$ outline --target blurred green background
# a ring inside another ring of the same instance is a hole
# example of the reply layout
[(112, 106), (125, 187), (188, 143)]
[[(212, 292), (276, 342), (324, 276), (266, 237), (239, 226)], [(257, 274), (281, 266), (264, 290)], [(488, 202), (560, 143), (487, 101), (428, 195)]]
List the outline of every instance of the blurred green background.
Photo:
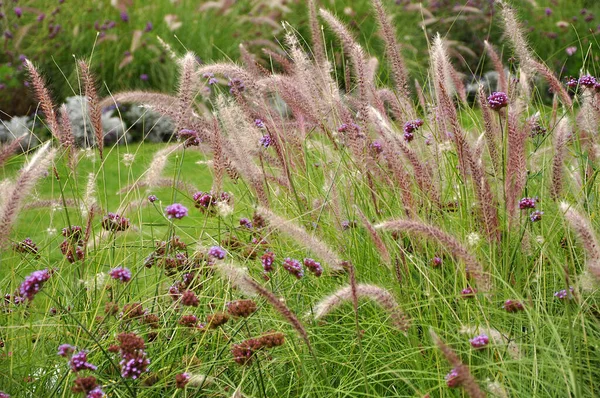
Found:
[[(265, 47), (279, 48), (283, 38), (281, 21), (286, 20), (309, 41), (306, 0), (223, 0), (219, 1), (169, 0), (140, 1), (136, 0), (19, 0), (0, 2), (0, 27), (3, 50), (0, 54), (0, 118), (31, 113), (36, 109), (22, 69), (22, 57), (30, 58), (45, 75), (58, 102), (69, 96), (81, 93), (75, 67), (75, 57), (91, 60), (92, 69), (102, 86), (101, 95), (128, 89), (174, 91), (178, 70), (157, 38), (162, 38), (179, 55), (189, 49), (197, 54), (200, 62), (239, 58), (239, 43), (244, 43), (251, 52), (267, 60), (261, 49)], [(383, 0), (396, 27), (399, 40), (413, 77), (423, 80), (426, 73), (428, 39), (438, 31), (448, 39), (450, 53), (458, 70), (464, 73), (466, 82), (490, 69), (482, 57), (484, 40), (488, 39), (503, 52), (504, 62), (509, 61), (510, 51), (504, 47), (498, 14), (499, 6), (492, 0), (433, 0), (419, 1)], [(600, 26), (600, 0), (519, 0), (511, 2), (517, 9), (534, 50), (559, 76), (578, 75), (582, 66), (594, 74)], [(370, 1), (321, 0), (318, 5), (334, 12), (352, 27), (359, 40), (374, 55), (382, 54), (383, 48), (371, 10)], [(342, 63), (339, 46), (326, 29), (325, 33), (332, 58)], [(380, 79), (387, 82), (387, 65), (381, 64)]]

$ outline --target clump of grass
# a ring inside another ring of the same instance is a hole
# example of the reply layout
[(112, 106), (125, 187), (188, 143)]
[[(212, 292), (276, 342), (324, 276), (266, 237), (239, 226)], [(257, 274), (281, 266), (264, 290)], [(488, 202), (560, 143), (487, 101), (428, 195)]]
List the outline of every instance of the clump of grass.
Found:
[[(310, 4), (311, 31), (316, 40), (312, 59), (291, 27), (286, 25), (288, 54), (273, 58), (273, 68), (258, 67), (250, 52), (244, 52), (244, 65), (224, 62), (199, 66), (190, 52), (178, 60), (182, 72), (177, 96), (136, 91), (116, 94), (109, 99), (96, 99), (89, 69), (83, 87), (92, 103), (141, 102), (175, 121), (177, 142), (161, 146), (104, 147), (75, 154), (53, 147), (73, 147), (47, 99), (47, 124), (57, 123), (55, 139), (44, 144), (19, 172), (21, 158), (10, 159), (3, 167), (8, 178), (0, 184), (0, 241), (3, 245), (0, 287), (5, 293), (0, 321), (1, 355), (14, 359), (0, 362), (0, 374), (10, 375), (1, 388), (15, 396), (86, 393), (155, 397), (185, 389), (187, 394), (216, 395), (242, 390), (254, 396), (408, 395), (446, 395), (445, 389), (460, 386), (473, 398), (497, 391), (517, 396), (592, 396), (597, 393), (598, 289), (571, 284), (588, 274), (597, 275), (595, 138), (589, 127), (600, 113), (593, 104), (600, 99), (590, 76), (582, 76), (567, 94), (549, 112), (536, 100), (531, 72), (557, 85), (528, 48), (514, 13), (505, 7), (504, 15), (518, 58), (498, 92), (478, 91), (478, 105), (470, 106), (441, 34), (432, 39), (430, 75), (417, 86), (418, 107), (406, 83), (414, 78), (405, 69), (381, 1), (372, 2), (394, 71), (395, 87), (382, 87), (375, 77), (377, 64), (354, 39), (355, 34), (332, 13), (322, 9), (319, 15), (336, 34), (351, 65), (343, 65), (346, 90), (339, 90), (325, 44), (316, 39), (320, 28), (315, 3)], [(437, 357), (424, 330), (444, 330), (445, 343), (433, 331), (430, 337), (454, 370)], [(587, 261), (569, 237), (564, 218), (582, 243)], [(58, 347), (78, 347), (66, 362), (55, 354)], [(50, 95), (40, 78), (37, 90), (42, 101)], [(296, 315), (312, 311), (318, 322), (306, 322)], [(354, 312), (335, 309), (351, 301)], [(360, 305), (365, 297), (380, 308)], [(576, 203), (577, 211), (559, 202)], [(64, 239), (54, 236), (57, 225)]]

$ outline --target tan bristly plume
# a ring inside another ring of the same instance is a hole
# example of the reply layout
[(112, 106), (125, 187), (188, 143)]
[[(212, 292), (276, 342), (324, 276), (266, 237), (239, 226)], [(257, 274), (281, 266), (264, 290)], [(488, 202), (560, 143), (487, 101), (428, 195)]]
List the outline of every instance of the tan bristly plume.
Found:
[(258, 295), (266, 299), (273, 308), (282, 315), (285, 320), (293, 327), (305, 342), (310, 349), (312, 349), (308, 338), (308, 334), (304, 326), (293, 312), (287, 307), (283, 301), (272, 292), (264, 287), (249, 276), (246, 270), (231, 264), (216, 264), (215, 268), (221, 276), (229, 280), (234, 285), (247, 295), (253, 296)]
[(440, 339), (434, 331), (430, 328), (430, 334), (433, 341), (440, 350), (446, 359), (457, 372), (460, 379), (460, 385), (467, 393), (472, 398), (483, 398), (487, 396), (479, 387), (476, 380), (472, 375), (467, 365), (463, 364), (457, 354)]
[(400, 95), (406, 99), (410, 99), (410, 94), (408, 86), (408, 74), (404, 62), (400, 53), (400, 47), (396, 39), (395, 30), (389, 21), (384, 7), (381, 0), (372, 0), (378, 22), (385, 42), (386, 54), (389, 60), (397, 90)]
[(497, 90), (508, 94), (508, 85), (506, 77), (506, 74), (504, 70), (504, 66), (499, 56), (490, 43), (486, 39), (484, 41), (485, 48), (491, 60), (495, 70), (498, 75), (498, 85)]
[(589, 220), (576, 210), (569, 204), (565, 202), (561, 202), (560, 208), (569, 224), (576, 234), (585, 249), (587, 260), (586, 264), (590, 274), (594, 276), (598, 282), (600, 280), (600, 246), (598, 242), (597, 236)]
[(40, 106), (44, 114), (45, 119), (52, 134), (56, 139), (61, 140), (61, 129), (54, 109), (54, 105), (49, 92), (43, 79), (29, 59), (28, 58), (25, 62), (26, 67), (30, 75), (32, 85), (37, 97), (40, 102)]
[(480, 291), (488, 291), (490, 287), (489, 277), (484, 272), (483, 266), (479, 262), (466, 248), (466, 247), (455, 238), (437, 227), (415, 220), (392, 220), (376, 225), (376, 229), (394, 230), (406, 233), (412, 233), (436, 240), (440, 244), (456, 257), (462, 260), (465, 264), (467, 273), (474, 278)]
[(269, 223), (271, 227), (288, 236), (293, 239), (315, 255), (324, 261), (332, 270), (337, 271), (343, 270), (341, 263), (342, 261), (337, 253), (324, 242), (315, 236), (309, 233), (302, 227), (291, 220), (286, 219), (274, 213), (265, 207), (259, 206), (257, 209), (257, 213), (265, 218)]
[(354, 205), (354, 207), (363, 225), (367, 230), (377, 249), (382, 259), (388, 268), (392, 267), (391, 266), (391, 257), (389, 252), (378, 232), (373, 226), (358, 206)]
[(44, 174), (50, 166), (57, 151), (50, 147), (51, 142), (49, 141), (40, 147), (21, 171), (19, 176), (16, 181), (6, 192), (2, 192), (5, 199), (2, 202), (2, 206), (0, 209), (0, 247), (6, 247), (9, 242), (8, 238), (13, 225), (23, 204), (23, 200), (31, 191), (37, 182)]
[[(394, 327), (404, 332), (408, 330), (410, 323), (409, 319), (404, 313), (392, 295), (386, 290), (378, 286), (369, 284), (356, 284), (356, 294), (358, 298), (368, 298), (385, 310), (389, 314)], [(352, 302), (352, 287), (349, 285), (341, 288), (332, 294), (327, 296), (317, 303), (313, 309), (315, 319), (320, 319), (326, 316), (345, 302)]]
[(557, 124), (555, 131), (554, 146), (554, 155), (552, 165), (552, 175), (551, 196), (553, 199), (557, 199), (561, 193), (563, 185), (563, 169), (566, 152), (566, 147), (571, 135), (571, 126), (568, 117), (563, 116)]
[(82, 60), (78, 62), (81, 73), (84, 86), (84, 92), (87, 99), (88, 110), (90, 115), (91, 124), (94, 131), (96, 142), (99, 152), (100, 158), (103, 159), (104, 135), (101, 118), (102, 114), (102, 110), (99, 104), (99, 100), (94, 80), (88, 66), (85, 62)]

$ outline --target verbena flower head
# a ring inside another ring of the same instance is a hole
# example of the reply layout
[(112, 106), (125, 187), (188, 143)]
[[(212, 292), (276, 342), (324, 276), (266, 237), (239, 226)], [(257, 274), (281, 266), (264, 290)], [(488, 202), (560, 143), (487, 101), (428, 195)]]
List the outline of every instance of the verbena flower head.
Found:
[(20, 253), (26, 253), (37, 254), (39, 250), (37, 246), (32, 240), (32, 239), (28, 237), (23, 240), (24, 241), (19, 242), (14, 245), (14, 250)]
[(536, 222), (541, 221), (542, 217), (542, 216), (544, 213), (543, 211), (537, 210), (535, 211), (533, 211), (529, 216), (531, 222)]
[(148, 21), (146, 24), (144, 31), (147, 32), (149, 32), (153, 30), (153, 25), (151, 21)]
[(522, 198), (519, 202), (519, 208), (522, 209), (528, 209), (535, 208), (538, 197), (532, 198), (524, 197), (526, 198)]
[(44, 283), (49, 279), (51, 275), (47, 269), (35, 271), (25, 278), (25, 279), (20, 286), (19, 291), (20, 295), (25, 298), (29, 300), (33, 300), (35, 296), (41, 289)]
[(272, 267), (275, 257), (275, 253), (271, 251), (266, 251), (261, 258), (262, 265), (265, 272), (269, 272), (273, 270), (273, 265)]
[(150, 203), (153, 203), (159, 199), (154, 195), (149, 195), (148, 198), (147, 198)]
[(244, 83), (241, 79), (237, 78), (234, 78), (229, 81), (228, 85), (230, 88), (229, 92), (232, 94), (238, 94), (244, 91), (245, 87)]
[(226, 252), (222, 247), (218, 246), (213, 246), (209, 249), (208, 254), (210, 256), (219, 259), (224, 259), (226, 255)]
[(184, 291), (181, 297), (181, 304), (185, 306), (198, 307), (199, 303), (199, 301), (195, 293), (191, 290), (188, 290)]
[(303, 261), (304, 265), (307, 269), (313, 273), (318, 277), (322, 275), (323, 271), (323, 269), (320, 263), (311, 258), (305, 258)]
[(190, 379), (190, 375), (187, 373), (180, 373), (182, 374), (178, 374), (175, 376), (176, 388), (183, 389), (189, 383)]
[(464, 298), (471, 298), (475, 296), (476, 292), (476, 290), (475, 289), (471, 287), (467, 287), (461, 291), (461, 296)]
[(565, 49), (565, 53), (566, 52), (568, 56), (572, 56), (576, 53), (577, 49), (577, 47), (575, 46), (570, 46)]
[(58, 347), (58, 351), (57, 355), (64, 357), (66, 357), (73, 353), (76, 349), (77, 348), (73, 346), (68, 344), (63, 344)]
[(89, 370), (93, 371), (98, 370), (96, 366), (88, 362), (87, 361), (87, 351), (81, 351), (72, 355), (69, 364), (73, 372), (77, 372), (85, 370)]
[(508, 104), (508, 96), (503, 92), (493, 92), (487, 99), (489, 107), (494, 110), (499, 110), (507, 106)]
[(272, 143), (272, 139), (270, 135), (266, 134), (268, 135), (263, 135), (259, 140), (260, 145), (266, 148), (270, 147)]
[(188, 215), (188, 209), (184, 206), (183, 205), (178, 203), (174, 203), (166, 207), (165, 212), (167, 215), (169, 219), (175, 218), (176, 219), (181, 219), (186, 216)]
[(141, 376), (141, 374), (146, 372), (150, 364), (150, 360), (148, 359), (145, 351), (140, 350), (132, 354), (128, 354), (124, 355), (122, 360), (119, 363), (121, 367), (121, 376), (124, 378), (130, 378), (135, 380)]
[(110, 231), (124, 231), (128, 229), (130, 225), (129, 219), (121, 216), (115, 213), (110, 212), (102, 219), (102, 226), (105, 230)]
[(285, 258), (283, 262), (283, 266), (286, 270), (297, 278), (299, 279), (303, 277), (304, 273), (302, 265), (299, 260), (289, 258)]
[(486, 334), (481, 334), (469, 340), (470, 343), (473, 348), (479, 349), (483, 348), (489, 344), (489, 338)]
[(381, 154), (383, 151), (383, 147), (381, 142), (377, 140), (376, 140), (371, 143), (370, 147), (373, 151), (373, 152), (377, 154)]
[(585, 76), (581, 76), (578, 81), (579, 85), (585, 87), (592, 88), (595, 86), (596, 82), (596, 78), (590, 75), (583, 75)]
[(240, 226), (247, 227), (245, 228), (251, 229), (253, 228), (252, 221), (247, 218), (240, 218), (239, 222)]
[(569, 290), (563, 289), (554, 293), (554, 296), (559, 299), (562, 300), (569, 300), (573, 298), (574, 289), (573, 287), (569, 287)]
[(187, 147), (198, 146), (201, 144), (202, 140), (196, 130), (188, 129), (180, 129), (177, 135), (177, 139), (184, 141), (184, 146)]
[(434, 267), (438, 267), (442, 265), (442, 258), (438, 256), (435, 256), (431, 261), (431, 266)]
[(512, 313), (525, 310), (524, 309), (524, 307), (521, 302), (515, 300), (507, 299), (503, 305), (503, 307), (507, 312)]
[(88, 393), (86, 398), (102, 398), (106, 397), (106, 395), (102, 390), (100, 387), (96, 387)]
[(18, 19), (19, 18), (22, 16), (23, 12), (21, 8), (19, 7), (15, 7), (14, 9), (15, 15), (16, 15)]
[(235, 317), (241, 317), (245, 318), (249, 316), (256, 311), (257, 307), (256, 303), (253, 300), (247, 299), (243, 300), (238, 300), (227, 303), (227, 309), (230, 314)]
[(453, 368), (445, 377), (446, 385), (451, 388), (455, 388), (459, 386), (461, 381), (460, 375), (457, 369)]
[(264, 124), (263, 120), (257, 118), (254, 122), (255, 126), (260, 129), (264, 129), (265, 128), (265, 124)]
[(123, 11), (120, 13), (120, 17), (123, 22), (127, 22), (129, 21), (129, 17), (127, 13), (128, 12)]
[(572, 89), (577, 88), (577, 87), (579, 83), (578, 79), (572, 77), (568, 77), (566, 80), (566, 83), (567, 87), (572, 88)]
[(130, 270), (121, 266), (122, 267), (117, 267), (111, 270), (110, 273), (111, 278), (115, 279), (120, 280), (125, 283), (130, 281), (132, 276), (132, 274)]
[(403, 127), (404, 135), (404, 139), (409, 142), (414, 138), (414, 131), (418, 130), (423, 124), (423, 121), (420, 119), (417, 119), (406, 122)]

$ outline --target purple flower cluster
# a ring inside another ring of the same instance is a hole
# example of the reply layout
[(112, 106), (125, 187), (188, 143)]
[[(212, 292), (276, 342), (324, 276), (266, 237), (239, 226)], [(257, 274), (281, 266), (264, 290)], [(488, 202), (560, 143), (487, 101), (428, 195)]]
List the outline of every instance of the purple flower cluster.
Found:
[(227, 204), (231, 204), (232, 198), (230, 194), (226, 192), (222, 192), (218, 196), (211, 192), (204, 192), (201, 191), (194, 193), (193, 197), (192, 197), (195, 203), (195, 207), (199, 209), (204, 212), (211, 214), (215, 213), (216, 207), (217, 202), (223, 202)]
[(269, 272), (273, 270), (273, 265), (275, 257), (275, 253), (271, 251), (267, 251), (262, 255), (261, 260), (262, 264), (265, 272)]
[(483, 348), (489, 344), (489, 338), (486, 334), (481, 334), (469, 340), (470, 343), (472, 347), (476, 349), (480, 349)]
[(119, 363), (121, 367), (121, 376), (124, 378), (138, 379), (142, 373), (147, 371), (150, 362), (145, 351), (145, 343), (142, 338), (133, 333), (120, 333), (117, 337), (120, 343), (119, 348), (121, 359)]
[(431, 261), (431, 266), (435, 268), (441, 266), (442, 264), (442, 258), (438, 256), (435, 256)]
[(564, 289), (556, 292), (554, 294), (555, 297), (561, 300), (569, 300), (573, 298), (574, 289), (573, 287), (569, 287), (569, 290)]
[(375, 154), (381, 154), (383, 151), (383, 147), (381, 142), (377, 140), (371, 143), (370, 147)]
[(182, 129), (178, 132), (177, 136), (180, 140), (184, 141), (184, 146), (187, 147), (195, 146), (199, 146), (202, 141), (196, 130), (188, 129)]
[(254, 122), (255, 126), (260, 129), (264, 129), (265, 127), (265, 125), (262, 119), (257, 118)]
[(445, 377), (446, 385), (450, 388), (455, 388), (459, 386), (461, 381), (460, 375), (457, 369), (453, 368)]
[(38, 249), (37, 245), (33, 242), (31, 238), (27, 237), (29, 238), (26, 238), (22, 241), (15, 244), (14, 245), (14, 250), (20, 253), (26, 253), (37, 254), (39, 250)]
[(35, 295), (40, 291), (43, 285), (51, 276), (50, 272), (46, 269), (42, 270), (35, 271), (25, 278), (25, 279), (20, 286), (19, 290), (20, 296), (26, 298), (30, 301), (34, 299)]
[(87, 394), (86, 398), (103, 398), (107, 396), (105, 394), (100, 387), (97, 387), (95, 388), (89, 392)]
[(270, 135), (266, 134), (267, 135), (263, 135), (259, 140), (259, 144), (265, 148), (268, 148), (272, 143), (272, 138)]
[(168, 218), (170, 219), (174, 218), (177, 219), (181, 219), (186, 216), (188, 215), (188, 209), (184, 206), (178, 203), (175, 203), (170, 205), (165, 208), (165, 212)]
[(208, 83), (209, 85), (213, 85), (218, 83), (218, 80), (215, 78), (213, 73), (204, 73), (203, 76), (204, 78), (208, 79)]
[(476, 290), (475, 289), (471, 287), (467, 287), (461, 291), (461, 296), (464, 298), (471, 298), (475, 296), (476, 292)]
[(98, 370), (96, 366), (88, 362), (87, 361), (87, 351), (83, 350), (79, 352), (74, 354), (73, 355), (70, 360), (69, 364), (73, 372), (77, 372), (85, 370), (89, 370), (93, 371)]
[(338, 128), (338, 132), (343, 133), (350, 131), (360, 131), (360, 126), (354, 123), (344, 123)]
[(572, 88), (572, 89), (577, 88), (577, 87), (579, 83), (578, 79), (572, 77), (568, 77), (566, 80), (566, 83), (567, 87)]
[(487, 98), (488, 104), (489, 107), (494, 110), (498, 110), (503, 108), (507, 106), (508, 104), (508, 96), (503, 92), (492, 92), (492, 94)]
[(541, 221), (542, 217), (542, 216), (544, 213), (543, 211), (537, 210), (535, 211), (533, 211), (529, 216), (531, 222), (536, 222)]
[(218, 246), (213, 246), (209, 249), (208, 254), (209, 256), (218, 259), (224, 259), (226, 255), (226, 252), (222, 247)]
[(68, 344), (63, 344), (58, 347), (58, 351), (57, 355), (64, 357), (66, 357), (73, 353), (76, 349), (77, 348)]
[(323, 274), (323, 269), (320, 263), (311, 258), (304, 258), (303, 262), (305, 267), (310, 271), (315, 274), (315, 276), (319, 277)]
[(590, 75), (584, 75), (580, 77), (578, 81), (579, 85), (584, 87), (593, 88), (596, 84), (596, 78)]
[(130, 270), (121, 266), (122, 267), (117, 267), (111, 270), (110, 273), (111, 278), (115, 279), (120, 280), (125, 283), (130, 281), (132, 277), (132, 274)]
[(304, 271), (302, 265), (299, 260), (289, 258), (285, 258), (283, 262), (283, 266), (287, 271), (293, 275), (298, 279), (302, 278), (304, 275)]
[(238, 78), (234, 78), (229, 81), (228, 85), (230, 88), (229, 92), (231, 93), (229, 94), (239, 94), (245, 90), (245, 86), (242, 80)]
[(522, 209), (530, 209), (535, 208), (536, 204), (536, 203), (539, 199), (537, 197), (533, 198), (525, 197), (519, 201), (519, 208)]
[(507, 312), (512, 313), (525, 310), (524, 309), (524, 307), (522, 303), (518, 301), (515, 300), (507, 299), (503, 305), (503, 307)]
[(239, 221), (240, 226), (247, 227), (245, 228), (252, 229), (253, 227), (252, 221), (247, 218), (241, 218)]
[(102, 219), (102, 226), (105, 230), (117, 232), (118, 231), (123, 231), (127, 230), (130, 226), (129, 219), (121, 216), (115, 213), (110, 212)]
[(146, 355), (146, 351), (140, 350), (134, 353), (125, 355), (120, 362), (121, 370), (121, 376), (124, 378), (128, 378), (135, 379), (139, 378), (142, 373), (146, 372), (150, 362)]
[(404, 133), (403, 135), (405, 140), (408, 142), (412, 141), (414, 138), (414, 131), (418, 130), (423, 124), (423, 121), (420, 119), (414, 119), (416, 120), (409, 121), (404, 124), (403, 129)]
[(150, 203), (153, 203), (159, 199), (154, 195), (149, 195), (148, 198), (147, 198)]

